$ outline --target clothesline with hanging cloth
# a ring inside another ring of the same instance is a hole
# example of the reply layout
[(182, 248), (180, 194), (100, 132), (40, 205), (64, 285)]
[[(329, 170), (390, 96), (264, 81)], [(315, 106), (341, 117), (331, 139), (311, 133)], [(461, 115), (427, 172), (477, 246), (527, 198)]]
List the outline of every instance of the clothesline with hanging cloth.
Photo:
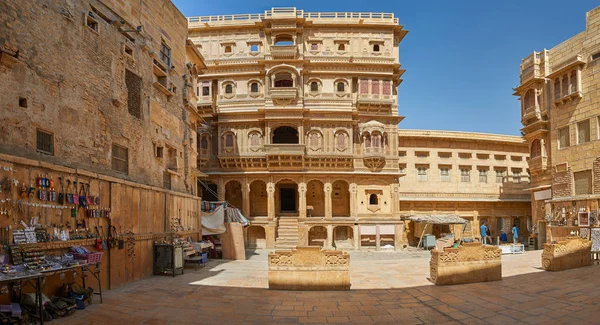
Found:
[(239, 209), (229, 206), (228, 202), (224, 201), (202, 201), (201, 204), (203, 235), (217, 234), (221, 234), (225, 232), (225, 228), (223, 224), (226, 222), (235, 222), (240, 223), (245, 227), (249, 225), (249, 220), (245, 218)]

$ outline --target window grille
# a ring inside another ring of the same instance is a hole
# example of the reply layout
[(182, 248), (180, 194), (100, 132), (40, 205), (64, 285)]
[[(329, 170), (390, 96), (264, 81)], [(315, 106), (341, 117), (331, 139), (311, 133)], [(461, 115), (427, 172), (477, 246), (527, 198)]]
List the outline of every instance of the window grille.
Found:
[(36, 146), (37, 152), (50, 155), (54, 155), (54, 138), (53, 133), (48, 132), (44, 131), (38, 129), (36, 133)]

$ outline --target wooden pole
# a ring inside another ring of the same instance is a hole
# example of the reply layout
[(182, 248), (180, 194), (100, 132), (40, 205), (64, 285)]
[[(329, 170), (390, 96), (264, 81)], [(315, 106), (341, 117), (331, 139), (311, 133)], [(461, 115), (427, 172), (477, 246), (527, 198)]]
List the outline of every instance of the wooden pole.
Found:
[(424, 234), (425, 234), (425, 230), (426, 231), (429, 224), (430, 223), (426, 223), (426, 224), (420, 237), (419, 244), (418, 242), (417, 248), (419, 248), (422, 242)]

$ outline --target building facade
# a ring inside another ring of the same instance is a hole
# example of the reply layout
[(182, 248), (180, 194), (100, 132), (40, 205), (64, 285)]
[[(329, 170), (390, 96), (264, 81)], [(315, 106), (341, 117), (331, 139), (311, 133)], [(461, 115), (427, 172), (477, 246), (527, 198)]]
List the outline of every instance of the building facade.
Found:
[[(529, 156), (527, 145), (523, 137), (469, 132), (415, 130), (399, 130), (399, 169), (405, 176), (400, 178), (399, 198), (401, 215), (432, 214), (455, 214), (469, 221), (463, 232), (463, 225), (453, 229), (449, 226), (431, 226), (426, 232), (437, 235), (452, 232), (457, 236), (480, 238), (479, 226), (485, 222), (494, 240), (503, 232), (507, 234), (507, 240), (512, 241), (511, 229), (514, 223), (519, 227), (521, 240), (526, 239), (532, 229), (530, 197), (524, 190), (530, 187), (527, 160)], [(423, 231), (423, 225), (407, 223), (407, 242), (412, 245), (416, 245)]]
[[(198, 129), (199, 165), (208, 178), (200, 182), (204, 199), (224, 200), (241, 209), (252, 222), (246, 233), (247, 246), (264, 247), (292, 247), (299, 244), (354, 249), (367, 247), (378, 248), (388, 245), (398, 248), (413, 242), (414, 229), (404, 220), (407, 214), (442, 212), (457, 213), (470, 219), (476, 229), (480, 220), (488, 220), (495, 236), (512, 222), (520, 222), (522, 229), (528, 229), (529, 197), (521, 191), (528, 187), (526, 159), (529, 150), (521, 137), (452, 132), (398, 131), (398, 123), (404, 118), (398, 114), (397, 91), (403, 72), (399, 60), (399, 43), (407, 33), (392, 14), (370, 13), (311, 13), (293, 8), (276, 8), (260, 14), (189, 17), (190, 38), (205, 58), (207, 68), (198, 85), (198, 109), (205, 122)], [(439, 179), (439, 169), (448, 172), (448, 185)], [(489, 182), (481, 181), (485, 167)], [(477, 229), (469, 235), (479, 236)]]
[(597, 216), (600, 187), (600, 122), (598, 102), (600, 95), (600, 81), (596, 76), (600, 68), (600, 6), (588, 12), (586, 16), (586, 30), (550, 49), (533, 53), (521, 61), (521, 84), (514, 89), (521, 102), (523, 133), (530, 148), (530, 158), (528, 162), (532, 177), (531, 195), (534, 221), (541, 222), (540, 234), (549, 241), (551, 236), (546, 236), (545, 229), (546, 222), (558, 222), (562, 224), (574, 225), (580, 208), (591, 210), (593, 216)]
[[(401, 239), (402, 227), (398, 212), (398, 192), (397, 127), (402, 118), (398, 115), (396, 87), (400, 84), (399, 44), (406, 32), (392, 14), (370, 13), (310, 13), (292, 8), (269, 9), (262, 14), (196, 17), (189, 18), (190, 37), (206, 60), (207, 71), (200, 77), (198, 110), (206, 122), (199, 131), (200, 165), (209, 176), (204, 185), (215, 195), (214, 199), (226, 200), (249, 216), (253, 225), (248, 230), (249, 244), (271, 247), (290, 247), (299, 244), (321, 243), (329, 247), (358, 247), (358, 228), (363, 227), (362, 234), (371, 234), (366, 243), (375, 245), (375, 235), (396, 246)], [(204, 198), (211, 197), (205, 190)]]

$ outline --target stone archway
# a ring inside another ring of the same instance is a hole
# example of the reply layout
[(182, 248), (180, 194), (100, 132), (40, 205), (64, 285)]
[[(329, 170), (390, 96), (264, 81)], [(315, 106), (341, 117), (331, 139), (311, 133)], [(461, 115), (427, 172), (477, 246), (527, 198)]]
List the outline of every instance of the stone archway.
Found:
[(246, 237), (246, 247), (249, 248), (262, 249), (266, 248), (266, 233), (264, 227), (260, 226), (252, 225), (247, 228), (246, 232), (247, 236)]
[(342, 180), (336, 180), (332, 185), (332, 216), (337, 217), (350, 217), (350, 197), (349, 186), (347, 182)]
[(308, 245), (311, 246), (325, 246), (325, 245), (327, 241), (327, 229), (323, 226), (314, 226), (309, 229), (308, 234)]
[(284, 179), (276, 183), (275, 194), (275, 203), (276, 213), (283, 214), (298, 214), (299, 206), (298, 184), (293, 181), (288, 179)]
[(350, 249), (354, 248), (354, 232), (352, 226), (338, 226), (334, 228), (333, 235), (333, 243), (336, 248)]
[(325, 200), (324, 185), (321, 181), (317, 180), (312, 180), (307, 183), (306, 202), (307, 207), (312, 207), (312, 209), (309, 209), (310, 215), (312, 217), (325, 217)]
[(240, 182), (233, 180), (226, 183), (225, 188), (225, 199), (231, 206), (242, 210), (243, 206), (242, 187)]
[(250, 212), (249, 210), (250, 217), (268, 216), (268, 196), (266, 188), (266, 183), (261, 180), (254, 180), (250, 185), (250, 193), (249, 197), (250, 201)]

